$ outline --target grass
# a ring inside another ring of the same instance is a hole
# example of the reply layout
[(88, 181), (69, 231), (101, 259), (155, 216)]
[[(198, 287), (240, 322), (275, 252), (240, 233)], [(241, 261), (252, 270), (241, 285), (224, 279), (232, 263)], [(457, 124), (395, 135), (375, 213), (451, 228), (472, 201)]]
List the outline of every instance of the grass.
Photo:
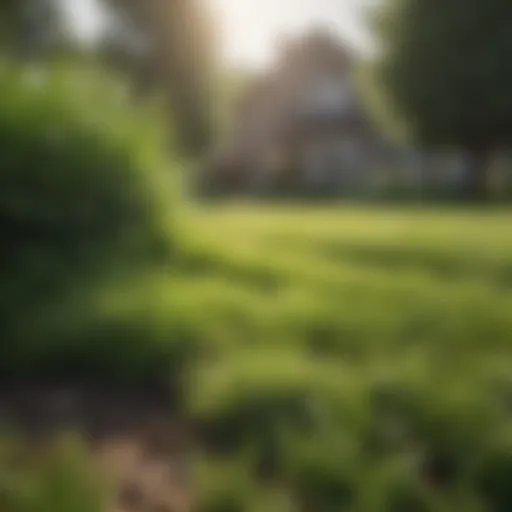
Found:
[(433, 344), (447, 349), (451, 346), (486, 341), (487, 348), (508, 347), (512, 330), (512, 281), (512, 236), (509, 232), (512, 213), (505, 211), (478, 213), (393, 210), (389, 209), (361, 210), (354, 208), (257, 208), (235, 207), (198, 210), (190, 221), (204, 244), (195, 263), (187, 262), (193, 279), (181, 281), (188, 290), (192, 282), (200, 301), (212, 300), (213, 305), (202, 304), (203, 310), (224, 306), (224, 314), (245, 330), (244, 340), (281, 342), (286, 339), (292, 343), (324, 340), (351, 345), (356, 349), (403, 346), (413, 343)]
[[(511, 422), (510, 401), (512, 362), (512, 210), (500, 209), (474, 211), (336, 206), (323, 207), (230, 205), (205, 206), (190, 213), (188, 230), (200, 241), (183, 260), (179, 283), (172, 288), (194, 312), (190, 314), (209, 336), (210, 356), (192, 370), (189, 382), (189, 409), (204, 425), (203, 445), (214, 460), (243, 459), (257, 485), (270, 481), (282, 487), (297, 506), (292, 510), (373, 510), (378, 511), (507, 510), (511, 500), (501, 482), (512, 477), (509, 463)], [(236, 477), (232, 485), (233, 498), (227, 498), (225, 480), (222, 489), (227, 503), (236, 496)]]
[(512, 209), (479, 210), (341, 206), (262, 206), (231, 204), (189, 207), (183, 217), (181, 247), (168, 266), (113, 281), (53, 313), (55, 338), (33, 347), (33, 354), (18, 354), (29, 372), (40, 366), (74, 375), (84, 370), (96, 376), (131, 382), (151, 381), (184, 383), (183, 404), (189, 416), (197, 422), (203, 472), (198, 491), (202, 511), (288, 510), (292, 512), (342, 510), (385, 512), (474, 510), (496, 512), (508, 511), (512, 498), (508, 488), (512, 470)]
[(161, 383), (180, 380), (198, 362), (226, 357), (242, 351), (276, 349), (297, 353), (298, 357), (329, 359), (356, 366), (361, 373), (386, 365), (409, 364), (417, 359), (422, 367), (449, 374), (456, 368), (469, 374), (479, 367), (507, 366), (512, 352), (512, 210), (500, 209), (480, 210), (339, 206), (258, 206), (233, 204), (189, 207), (182, 217), (182, 245), (167, 266), (118, 278), (68, 297), (66, 304), (49, 302), (38, 320), (46, 337), (42, 340), (34, 336), (34, 321), (26, 325), (28, 341), (6, 352), (2, 365), (4, 376), (45, 375), (81, 376), (138, 382), (154, 379)]
[(106, 475), (100, 475), (97, 468), (93, 466), (92, 459), (80, 440), (73, 435), (63, 435), (51, 440), (43, 447), (32, 446), (24, 440), (2, 432), (0, 443), (0, 503), (4, 512), (104, 512), (111, 501), (112, 492), (110, 482), (106, 484)]

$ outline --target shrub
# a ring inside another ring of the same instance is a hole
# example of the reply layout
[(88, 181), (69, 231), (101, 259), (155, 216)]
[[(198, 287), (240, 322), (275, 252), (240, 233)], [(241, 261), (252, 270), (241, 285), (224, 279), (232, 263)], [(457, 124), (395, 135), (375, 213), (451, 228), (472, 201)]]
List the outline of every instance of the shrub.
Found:
[(155, 250), (155, 244), (168, 243), (162, 231), (166, 206), (161, 187), (166, 186), (156, 145), (160, 142), (155, 129), (139, 115), (134, 114), (121, 91), (97, 74), (58, 70), (44, 75), (36, 82), (33, 74), (3, 69), (0, 78), (0, 147), (2, 152), (1, 181), (1, 211), (4, 263), (14, 263), (33, 251), (62, 258), (66, 263), (90, 262), (91, 256), (106, 255), (124, 258), (145, 255)]
[(15, 367), (52, 329), (50, 312), (65, 303), (68, 296), (78, 290), (93, 289), (106, 277), (168, 259), (171, 247), (172, 200), (170, 182), (164, 172), (158, 129), (145, 115), (134, 113), (123, 90), (93, 69), (19, 70), (5, 63), (0, 72), (0, 151), (2, 158), (0, 169), (0, 233), (2, 248), (0, 271), (0, 321), (2, 326), (1, 367), (6, 371)]

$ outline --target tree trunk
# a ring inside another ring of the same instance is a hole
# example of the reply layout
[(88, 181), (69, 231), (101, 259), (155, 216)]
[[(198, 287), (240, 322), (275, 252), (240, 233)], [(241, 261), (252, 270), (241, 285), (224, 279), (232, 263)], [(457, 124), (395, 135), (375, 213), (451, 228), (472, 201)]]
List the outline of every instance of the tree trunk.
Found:
[(463, 187), (464, 198), (471, 201), (483, 201), (487, 199), (488, 195), (488, 173), (490, 165), (490, 158), (491, 152), (486, 148), (473, 148), (468, 152), (468, 156)]

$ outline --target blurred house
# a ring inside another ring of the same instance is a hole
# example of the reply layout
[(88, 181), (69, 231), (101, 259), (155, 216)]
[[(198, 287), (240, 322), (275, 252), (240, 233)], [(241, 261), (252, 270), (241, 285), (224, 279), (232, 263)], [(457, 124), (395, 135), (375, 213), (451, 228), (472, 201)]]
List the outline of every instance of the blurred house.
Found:
[(371, 167), (371, 162), (388, 149), (365, 114), (355, 81), (355, 56), (340, 40), (323, 31), (314, 31), (302, 38), (283, 44), (278, 62), (269, 72), (252, 83), (237, 105), (232, 136), (214, 168), (230, 186), (238, 191), (261, 192), (302, 190), (312, 192), (339, 194), (353, 189)]

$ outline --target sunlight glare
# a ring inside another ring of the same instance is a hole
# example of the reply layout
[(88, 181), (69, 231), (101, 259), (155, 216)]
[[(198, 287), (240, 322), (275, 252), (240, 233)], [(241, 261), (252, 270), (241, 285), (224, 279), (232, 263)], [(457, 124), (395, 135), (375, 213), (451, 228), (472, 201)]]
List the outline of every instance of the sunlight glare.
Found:
[(366, 42), (361, 20), (362, 7), (370, 0), (211, 0), (218, 19), (221, 24), (222, 43), (225, 61), (230, 64), (252, 67), (264, 67), (270, 63), (275, 54), (276, 46), (280, 39), (302, 32), (312, 26), (318, 25), (328, 27), (359, 46), (365, 46)]

